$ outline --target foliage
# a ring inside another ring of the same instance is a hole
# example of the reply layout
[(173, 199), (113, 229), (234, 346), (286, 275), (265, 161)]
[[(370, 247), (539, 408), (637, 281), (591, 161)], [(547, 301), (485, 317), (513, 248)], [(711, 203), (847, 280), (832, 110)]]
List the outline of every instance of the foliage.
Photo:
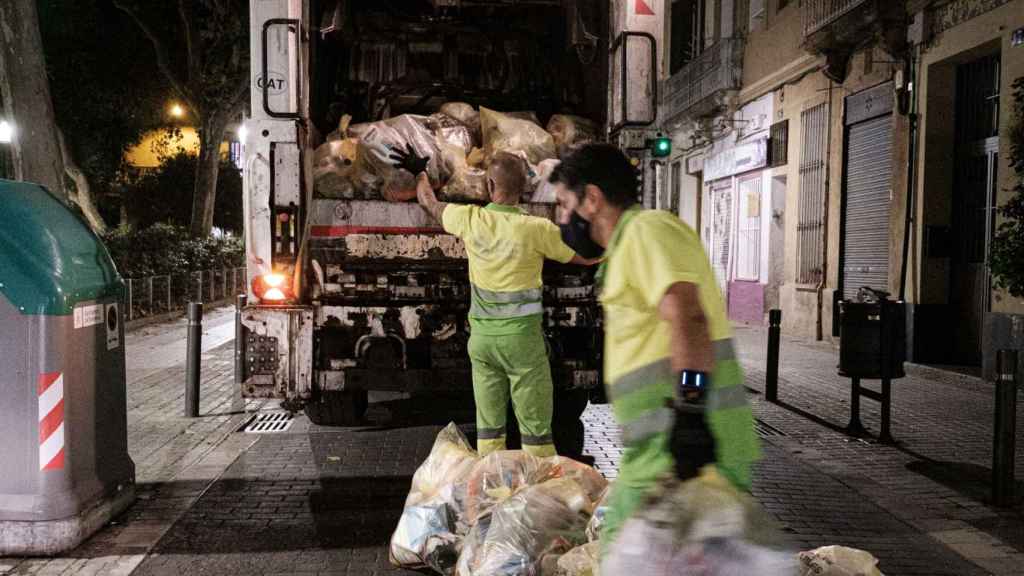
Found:
[(999, 226), (993, 239), (989, 263), (996, 288), (1004, 290), (1013, 296), (1020, 298), (1024, 297), (1024, 76), (1013, 81), (1014, 118), (1008, 135), (1010, 142), (1010, 166), (1016, 175), (1016, 181), (1011, 189), (1012, 193), (1010, 199), (997, 211), (1005, 219)]
[(166, 81), (153, 72), (152, 60), (139, 57), (152, 51), (148, 42), (131, 24), (130, 19), (107, 0), (38, 0), (40, 25), (56, 118), (66, 137), (73, 156), (92, 185), (97, 200), (108, 221), (117, 221), (117, 208), (113, 197), (117, 194), (125, 150), (140, 140), (145, 132), (162, 124), (172, 92)]
[(200, 270), (240, 267), (244, 264), (244, 248), (238, 236), (210, 237), (199, 239), (190, 238), (188, 228), (166, 224), (155, 224), (139, 231), (128, 227), (122, 227), (107, 234), (104, 239), (107, 247), (122, 277), (135, 278), (158, 275), (181, 275)]
[[(198, 159), (194, 154), (181, 152), (163, 159), (159, 167), (146, 173), (124, 188), (123, 196), (130, 223), (142, 229), (157, 223), (167, 223), (179, 226), (189, 226), (191, 214), (191, 200), (194, 189)], [(225, 160), (220, 167), (214, 213), (214, 226), (230, 232), (240, 233), (243, 229), (242, 214), (242, 185), (241, 174), (233, 164)]]
[(130, 17), (152, 46), (156, 68), (186, 106), (193, 117), (200, 136), (200, 161), (194, 182), (190, 228), (194, 237), (207, 236), (213, 224), (216, 189), (219, 167), (217, 155), (226, 127), (241, 113), (249, 93), (249, 2), (245, 0), (183, 0), (156, 2), (149, 0), (111, 0), (114, 5)]

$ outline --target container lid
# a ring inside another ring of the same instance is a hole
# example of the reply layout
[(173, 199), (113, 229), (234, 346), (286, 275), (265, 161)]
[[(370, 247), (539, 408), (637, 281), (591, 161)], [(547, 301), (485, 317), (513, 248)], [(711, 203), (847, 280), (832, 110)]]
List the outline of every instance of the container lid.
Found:
[(112, 296), (122, 296), (124, 285), (105, 247), (74, 208), (70, 207), (39, 185), (0, 179), (0, 212), (5, 220), (0, 227), (0, 293), (24, 315), (70, 315), (76, 303)]

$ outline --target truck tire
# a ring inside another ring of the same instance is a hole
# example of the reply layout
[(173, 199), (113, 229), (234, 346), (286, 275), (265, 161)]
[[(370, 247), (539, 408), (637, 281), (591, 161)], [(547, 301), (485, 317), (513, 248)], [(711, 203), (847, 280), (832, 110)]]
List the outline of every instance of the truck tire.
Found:
[(368, 407), (368, 393), (364, 390), (356, 390), (352, 391), (334, 391), (322, 393), (320, 399), (305, 406), (305, 413), (311, 422), (317, 425), (326, 426), (353, 426), (362, 422)]

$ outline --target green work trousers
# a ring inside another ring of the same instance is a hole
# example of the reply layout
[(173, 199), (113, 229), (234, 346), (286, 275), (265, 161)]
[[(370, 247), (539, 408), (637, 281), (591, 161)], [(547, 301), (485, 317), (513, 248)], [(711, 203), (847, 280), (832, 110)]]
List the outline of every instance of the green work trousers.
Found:
[(527, 323), (513, 333), (489, 334), (482, 330), (473, 330), (468, 347), (471, 363), (477, 425), (478, 451), (482, 457), (494, 451), (505, 449), (507, 405), (510, 397), (520, 429), (523, 448), (526, 452), (540, 457), (556, 455), (551, 429), (553, 398), (552, 378), (540, 321)]

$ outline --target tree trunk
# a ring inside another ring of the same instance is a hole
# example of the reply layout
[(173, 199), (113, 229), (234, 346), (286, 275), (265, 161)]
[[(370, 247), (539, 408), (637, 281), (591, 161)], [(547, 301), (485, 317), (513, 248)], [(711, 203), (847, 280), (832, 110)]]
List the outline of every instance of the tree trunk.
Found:
[(94, 232), (98, 235), (103, 235), (107, 230), (106, 224), (96, 208), (89, 181), (87, 177), (74, 160), (62, 131), (57, 126), (57, 135), (64, 168), (67, 175), (74, 183), (77, 191), (73, 198), (74, 202), (78, 205)]
[(212, 229), (218, 175), (221, 157), (220, 148), (227, 125), (226, 115), (215, 113), (200, 114), (202, 125), (200, 133), (200, 150), (196, 168), (195, 189), (194, 187), (190, 229), (191, 235), (196, 238), (208, 237)]
[(40, 184), (59, 194), (65, 194), (63, 169), (39, 26), (36, 0), (4, 0), (0, 5), (0, 90), (2, 90), (5, 118), (14, 125), (15, 135), (12, 148), (15, 178)]

